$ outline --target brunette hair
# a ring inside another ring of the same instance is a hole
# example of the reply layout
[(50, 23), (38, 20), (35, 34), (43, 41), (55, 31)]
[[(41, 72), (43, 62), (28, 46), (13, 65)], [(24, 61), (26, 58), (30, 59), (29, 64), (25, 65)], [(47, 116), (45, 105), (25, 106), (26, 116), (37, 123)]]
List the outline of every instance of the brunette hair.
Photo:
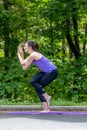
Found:
[(25, 42), (29, 45), (27, 46), (30, 47), (31, 46), (34, 51), (39, 51), (39, 48), (38, 43), (37, 43), (29, 40)]

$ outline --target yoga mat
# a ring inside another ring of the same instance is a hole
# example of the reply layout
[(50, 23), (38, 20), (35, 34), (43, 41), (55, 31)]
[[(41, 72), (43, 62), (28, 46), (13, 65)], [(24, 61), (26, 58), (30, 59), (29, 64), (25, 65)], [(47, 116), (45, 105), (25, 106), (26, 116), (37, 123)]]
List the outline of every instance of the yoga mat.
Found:
[(9, 111), (11, 112), (7, 112), (7, 114), (20, 115), (36, 115), (40, 114), (40, 115), (44, 114), (57, 115), (87, 115), (87, 112), (70, 112), (56, 111), (45, 112), (35, 111)]

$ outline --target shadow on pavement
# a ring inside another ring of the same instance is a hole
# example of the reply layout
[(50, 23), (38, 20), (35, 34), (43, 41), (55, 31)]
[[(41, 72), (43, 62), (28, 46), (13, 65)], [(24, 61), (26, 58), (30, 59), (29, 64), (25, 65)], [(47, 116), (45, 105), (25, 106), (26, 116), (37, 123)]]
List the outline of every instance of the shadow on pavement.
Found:
[(31, 115), (27, 114), (29, 115), (25, 115), (11, 114), (0, 114), (0, 119), (5, 119), (14, 118), (18, 118), (16, 119), (21, 118), (27, 118), (35, 120), (33, 119), (42, 120), (57, 122), (66, 122), (79, 123), (81, 122), (84, 123), (82, 122), (86, 123), (87, 121), (87, 115), (62, 115), (64, 114), (59, 115), (61, 114), (57, 115), (59, 114), (55, 115), (46, 114), (36, 115)]

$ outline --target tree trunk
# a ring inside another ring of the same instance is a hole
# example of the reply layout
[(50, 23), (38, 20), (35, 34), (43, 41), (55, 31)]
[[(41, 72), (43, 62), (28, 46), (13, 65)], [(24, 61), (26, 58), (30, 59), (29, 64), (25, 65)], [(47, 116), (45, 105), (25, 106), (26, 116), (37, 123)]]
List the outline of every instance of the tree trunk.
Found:
[(70, 48), (69, 49), (69, 59), (71, 60), (73, 58), (73, 54)]
[[(85, 53), (86, 47), (86, 39), (83, 44), (83, 53)], [(87, 23), (85, 26), (85, 38), (87, 35)]]
[(75, 17), (72, 18), (74, 30), (74, 39), (75, 45), (79, 52), (80, 54), (80, 50), (78, 37), (78, 26), (77, 28), (78, 24), (77, 26), (77, 21)]
[[(4, 28), (3, 26), (4, 38), (4, 57), (7, 58), (9, 57), (9, 43), (10, 42), (9, 38), (10, 40), (9, 35), (9, 28), (8, 30), (9, 24), (9, 20), (8, 16), (5, 15), (3, 18), (3, 22)], [(3, 0), (4, 4), (4, 9), (7, 11), (8, 11), (8, 0)], [(6, 12), (6, 13), (7, 13), (7, 12)]]
[(52, 50), (51, 53), (52, 51), (52, 55), (54, 55), (54, 51), (53, 38), (53, 30), (52, 23), (52, 19), (50, 19), (50, 37)]
[(77, 18), (77, 14), (76, 10), (77, 10), (74, 6), (73, 11), (75, 13), (72, 13), (72, 18), (73, 26), (74, 32), (73, 30), (74, 34), (74, 39), (75, 45), (80, 55), (80, 50), (78, 36), (78, 27)]
[[(5, 63), (9, 62), (8, 61), (9, 53), (9, 45), (10, 41), (9, 34), (9, 19), (8, 14), (5, 14), (3, 17), (3, 28), (4, 42), (4, 53)], [(8, 0), (3, 0), (3, 5), (4, 3), (3, 7), (4, 5), (4, 9), (6, 12), (4, 13), (8, 13)], [(7, 64), (4, 64), (5, 71), (6, 70), (10, 69), (9, 68)]]
[(68, 42), (70, 49), (74, 55), (77, 60), (81, 54), (80, 53), (77, 47), (73, 42), (70, 32), (70, 20), (68, 18), (66, 21), (66, 38)]

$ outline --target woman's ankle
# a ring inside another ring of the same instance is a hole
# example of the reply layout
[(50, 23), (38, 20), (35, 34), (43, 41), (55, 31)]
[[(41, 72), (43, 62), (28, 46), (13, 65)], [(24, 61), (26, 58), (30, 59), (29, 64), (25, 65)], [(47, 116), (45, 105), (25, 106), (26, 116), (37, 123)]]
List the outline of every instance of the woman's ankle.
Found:
[(49, 108), (50, 104), (51, 96), (46, 93), (43, 94), (43, 95), (46, 100), (48, 106)]
[(46, 111), (50, 111), (50, 109), (47, 103), (48, 102), (43, 102), (42, 104), (43, 106), (43, 110)]

